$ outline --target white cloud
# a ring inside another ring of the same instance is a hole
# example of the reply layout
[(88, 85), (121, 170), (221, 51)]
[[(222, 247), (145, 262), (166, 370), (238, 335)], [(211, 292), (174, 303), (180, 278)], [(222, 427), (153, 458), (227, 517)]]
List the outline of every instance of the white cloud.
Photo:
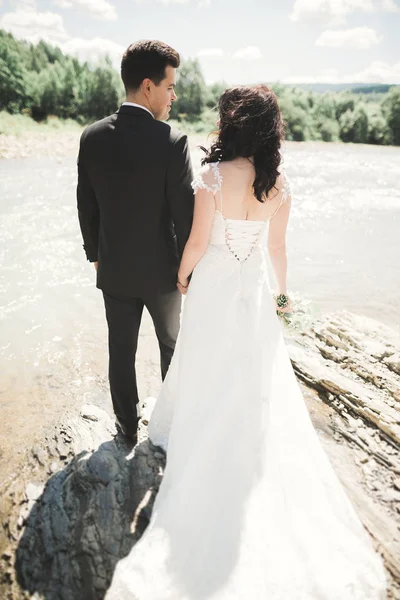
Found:
[(394, 2), (396, 1), (394, 0), (382, 0), (381, 3), (382, 10), (386, 11), (387, 12), (400, 12), (400, 6)]
[[(191, 2), (191, 0), (158, 0), (158, 2), (164, 4), (164, 5), (177, 4), (185, 4)], [(203, 7), (207, 7), (211, 5), (211, 0), (198, 0), (197, 2), (197, 6), (201, 8)], [(135, 0), (136, 3), (140, 4), (148, 2), (148, 0)]]
[(224, 56), (224, 51), (220, 48), (206, 48), (199, 50), (197, 54), (198, 57), (220, 57)]
[(114, 67), (119, 70), (123, 53), (126, 49), (126, 48), (117, 43), (107, 39), (101, 38), (94, 38), (87, 40), (79, 38), (71, 38), (60, 46), (62, 51), (67, 54), (73, 55), (83, 61), (87, 61), (92, 63), (96, 63), (100, 59), (108, 55), (112, 62)]
[(347, 83), (371, 83), (394, 84), (400, 84), (400, 62), (391, 65), (381, 61), (373, 61), (368, 67), (357, 72), (344, 75), (340, 75), (335, 69), (327, 70), (318, 75), (300, 76), (287, 77), (282, 80), (283, 83)]
[(87, 12), (98, 19), (112, 21), (117, 19), (117, 15), (115, 6), (106, 0), (54, 0), (54, 3), (61, 8), (76, 8), (84, 12)]
[(400, 84), (400, 61), (393, 65), (390, 65), (382, 61), (374, 61), (367, 68), (353, 75), (354, 81), (358, 82), (375, 83), (393, 83)]
[(309, 20), (319, 20), (326, 21), (343, 22), (348, 14), (355, 12), (372, 12), (375, 10), (385, 10), (384, 5), (388, 2), (393, 2), (393, 0), (299, 0), (295, 0), (290, 18), (292, 21)]
[(327, 30), (322, 33), (315, 42), (316, 46), (324, 46), (334, 48), (346, 48), (367, 49), (374, 45), (379, 44), (382, 38), (378, 37), (376, 30), (368, 27), (355, 27), (357, 28), (342, 30)]
[[(23, 10), (19, 9), (12, 13), (6, 13), (0, 17), (0, 27), (10, 32), (16, 37), (37, 44), (41, 39), (60, 48), (65, 53), (75, 56), (81, 60), (96, 63), (100, 59), (108, 55), (111, 59), (115, 68), (119, 71), (122, 55), (126, 48), (111, 40), (97, 37), (91, 39), (71, 38), (67, 33), (64, 27), (62, 15), (50, 12), (36, 12), (34, 0), (23, 0), (25, 8), (30, 5), (29, 9)], [(70, 0), (61, 0), (65, 3)]]
[(36, 0), (19, 0), (16, 5), (16, 11), (37, 11), (37, 7)]
[(238, 59), (255, 60), (262, 58), (262, 54), (260, 49), (258, 47), (254, 46), (247, 46), (236, 51), (232, 56), (234, 59)]
[(35, 42), (41, 39), (55, 43), (67, 39), (68, 36), (65, 30), (62, 17), (58, 14), (50, 12), (36, 12), (33, 10), (16, 10), (18, 11), (3, 14), (0, 20), (0, 27), (12, 33), (15, 37), (25, 39), (32, 42)]
[(64, 9), (73, 7), (72, 6), (72, 2), (69, 0), (54, 0), (54, 4), (59, 7)]

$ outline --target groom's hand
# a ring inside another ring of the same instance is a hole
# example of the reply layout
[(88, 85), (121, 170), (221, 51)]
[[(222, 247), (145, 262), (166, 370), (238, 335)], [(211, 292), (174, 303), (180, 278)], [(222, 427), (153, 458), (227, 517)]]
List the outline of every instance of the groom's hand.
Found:
[(182, 295), (186, 295), (188, 290), (189, 283), (189, 279), (187, 278), (180, 277), (178, 273), (177, 283), (177, 287), (179, 291)]
[(97, 271), (98, 267), (98, 261), (95, 261), (93, 264), (96, 271)]
[(188, 286), (184, 286), (180, 283), (178, 281), (177, 286), (177, 288), (182, 295), (186, 295), (188, 290)]

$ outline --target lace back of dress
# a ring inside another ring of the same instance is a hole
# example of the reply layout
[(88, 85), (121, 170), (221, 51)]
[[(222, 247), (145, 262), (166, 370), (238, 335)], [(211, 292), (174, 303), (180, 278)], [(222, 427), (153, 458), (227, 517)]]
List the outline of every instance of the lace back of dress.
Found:
[(259, 245), (261, 237), (269, 222), (276, 214), (290, 192), (289, 186), (285, 175), (285, 184), (280, 202), (274, 213), (267, 220), (255, 221), (257, 220), (234, 219), (225, 217), (223, 213), (223, 197), (222, 190), (223, 178), (220, 172), (219, 163), (211, 163), (201, 172), (197, 174), (192, 184), (195, 193), (200, 189), (204, 189), (213, 195), (216, 208), (216, 215), (223, 221), (224, 237), (225, 245), (238, 262), (243, 263), (248, 260), (253, 253), (254, 249)]

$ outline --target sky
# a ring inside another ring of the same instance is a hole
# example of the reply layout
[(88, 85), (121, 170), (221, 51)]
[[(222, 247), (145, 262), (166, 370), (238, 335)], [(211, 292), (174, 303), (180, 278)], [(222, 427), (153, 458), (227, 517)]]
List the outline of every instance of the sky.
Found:
[(104, 54), (108, 54), (118, 70), (123, 52), (129, 44), (139, 39), (160, 39), (171, 45), (185, 58), (199, 58), (207, 84), (222, 80), (229, 85), (262, 82), (302, 83), (306, 82), (343, 83), (400, 83), (400, 0), (0, 0), (0, 27), (12, 33), (18, 38), (36, 42), (43, 39), (60, 47), (63, 51), (84, 60), (95, 62)]

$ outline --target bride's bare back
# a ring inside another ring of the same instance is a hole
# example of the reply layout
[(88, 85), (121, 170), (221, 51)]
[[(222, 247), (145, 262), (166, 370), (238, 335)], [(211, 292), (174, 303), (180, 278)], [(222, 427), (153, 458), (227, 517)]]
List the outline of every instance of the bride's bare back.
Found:
[[(275, 215), (282, 203), (284, 191), (284, 179), (282, 175), (279, 176), (273, 189), (269, 192), (268, 196), (264, 202), (259, 202), (254, 195), (253, 184), (255, 177), (255, 168), (250, 160), (243, 158), (237, 158), (231, 161), (226, 161), (219, 163), (219, 171), (223, 180), (221, 192), (223, 199), (223, 215), (227, 218), (231, 219), (255, 221), (266, 221)], [(216, 196), (216, 209), (221, 210), (220, 202)]]

